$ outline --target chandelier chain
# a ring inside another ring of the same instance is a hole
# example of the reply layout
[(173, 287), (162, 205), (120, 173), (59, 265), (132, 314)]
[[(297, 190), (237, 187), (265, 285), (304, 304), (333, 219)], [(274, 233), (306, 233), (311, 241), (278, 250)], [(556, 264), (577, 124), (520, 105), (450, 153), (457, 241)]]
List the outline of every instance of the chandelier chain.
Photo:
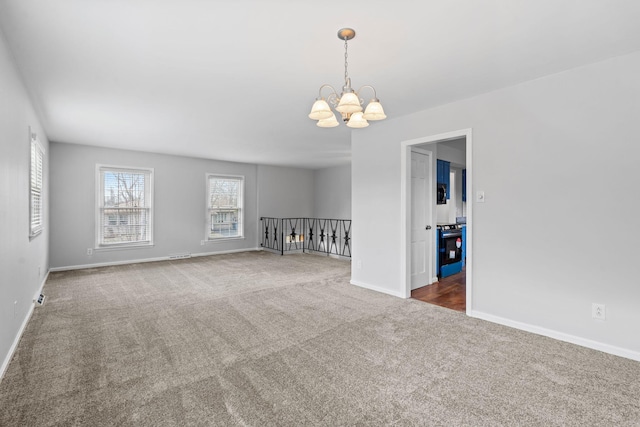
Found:
[(345, 40), (345, 56), (344, 54), (345, 60), (345, 75), (344, 73), (345, 80), (345, 84), (347, 84), (348, 80), (348, 51), (347, 53), (348, 45), (348, 40), (345, 36), (344, 42)]

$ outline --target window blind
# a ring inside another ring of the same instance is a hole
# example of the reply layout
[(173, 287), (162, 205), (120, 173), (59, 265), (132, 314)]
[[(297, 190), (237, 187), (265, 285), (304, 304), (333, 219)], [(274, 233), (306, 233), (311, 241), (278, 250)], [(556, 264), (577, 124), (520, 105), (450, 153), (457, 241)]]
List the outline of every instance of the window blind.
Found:
[(32, 137), (31, 144), (30, 177), (30, 236), (33, 236), (41, 232), (43, 228), (43, 206), (42, 202), (43, 190), (43, 168), (44, 150), (36, 138)]

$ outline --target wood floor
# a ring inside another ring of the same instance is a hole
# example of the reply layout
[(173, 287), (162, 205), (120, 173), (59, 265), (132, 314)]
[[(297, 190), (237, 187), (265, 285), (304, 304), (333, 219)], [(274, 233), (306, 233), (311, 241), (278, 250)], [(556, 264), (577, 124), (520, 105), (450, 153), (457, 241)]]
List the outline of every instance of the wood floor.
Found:
[(411, 297), (422, 301), (459, 311), (466, 312), (466, 268), (463, 268), (461, 272), (441, 279), (437, 282), (411, 291)]

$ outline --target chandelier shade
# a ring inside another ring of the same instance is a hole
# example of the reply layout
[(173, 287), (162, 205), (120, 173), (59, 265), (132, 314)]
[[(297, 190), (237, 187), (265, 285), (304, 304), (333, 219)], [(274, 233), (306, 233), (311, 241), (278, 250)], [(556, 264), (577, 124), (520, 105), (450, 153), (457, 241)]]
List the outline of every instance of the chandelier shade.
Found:
[[(314, 120), (318, 120), (317, 127), (334, 127), (340, 125), (331, 107), (341, 114), (342, 119), (346, 122), (347, 126), (353, 128), (361, 128), (369, 126), (368, 120), (382, 120), (386, 118), (382, 105), (377, 97), (375, 87), (368, 85), (362, 86), (356, 91), (351, 88), (351, 80), (348, 74), (348, 41), (355, 37), (355, 30), (348, 28), (344, 28), (338, 31), (338, 38), (344, 40), (345, 58), (345, 71), (344, 75), (345, 81), (340, 94), (330, 85), (324, 83), (319, 90), (319, 94), (314, 103), (308, 117)], [(363, 101), (361, 97), (361, 92), (365, 89), (371, 89), (373, 92), (373, 96), (363, 113)], [(328, 89), (331, 91), (326, 98), (322, 96), (323, 89)]]
[(311, 111), (308, 117), (315, 120), (320, 120), (329, 118), (334, 115), (329, 106), (327, 102), (323, 99), (317, 99), (314, 103), (312, 107)]
[(331, 115), (329, 118), (321, 119), (317, 122), (317, 126), (320, 127), (329, 128), (339, 126), (339, 122), (338, 122), (334, 113), (331, 113)]
[(361, 112), (357, 112), (352, 114), (346, 124), (348, 127), (355, 128), (363, 128), (369, 126), (369, 124), (367, 120), (363, 118), (363, 113)]
[(369, 120), (382, 120), (386, 118), (384, 111), (382, 106), (378, 100), (374, 98), (368, 104), (363, 115), (364, 119)]
[(352, 92), (347, 93), (343, 93), (338, 104), (335, 108), (338, 112), (343, 113), (353, 113), (362, 111), (362, 107), (359, 99), (357, 95)]

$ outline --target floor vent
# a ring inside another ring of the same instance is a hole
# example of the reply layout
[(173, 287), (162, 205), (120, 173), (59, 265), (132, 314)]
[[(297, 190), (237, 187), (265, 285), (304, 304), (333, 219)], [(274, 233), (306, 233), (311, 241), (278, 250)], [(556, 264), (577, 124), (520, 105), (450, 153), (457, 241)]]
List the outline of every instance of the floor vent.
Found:
[(191, 254), (189, 253), (186, 253), (182, 254), (174, 254), (169, 256), (169, 259), (173, 260), (176, 259), (182, 259), (191, 258)]
[(36, 308), (37, 306), (41, 306), (44, 304), (46, 296), (42, 294), (39, 294), (36, 299), (35, 302)]

